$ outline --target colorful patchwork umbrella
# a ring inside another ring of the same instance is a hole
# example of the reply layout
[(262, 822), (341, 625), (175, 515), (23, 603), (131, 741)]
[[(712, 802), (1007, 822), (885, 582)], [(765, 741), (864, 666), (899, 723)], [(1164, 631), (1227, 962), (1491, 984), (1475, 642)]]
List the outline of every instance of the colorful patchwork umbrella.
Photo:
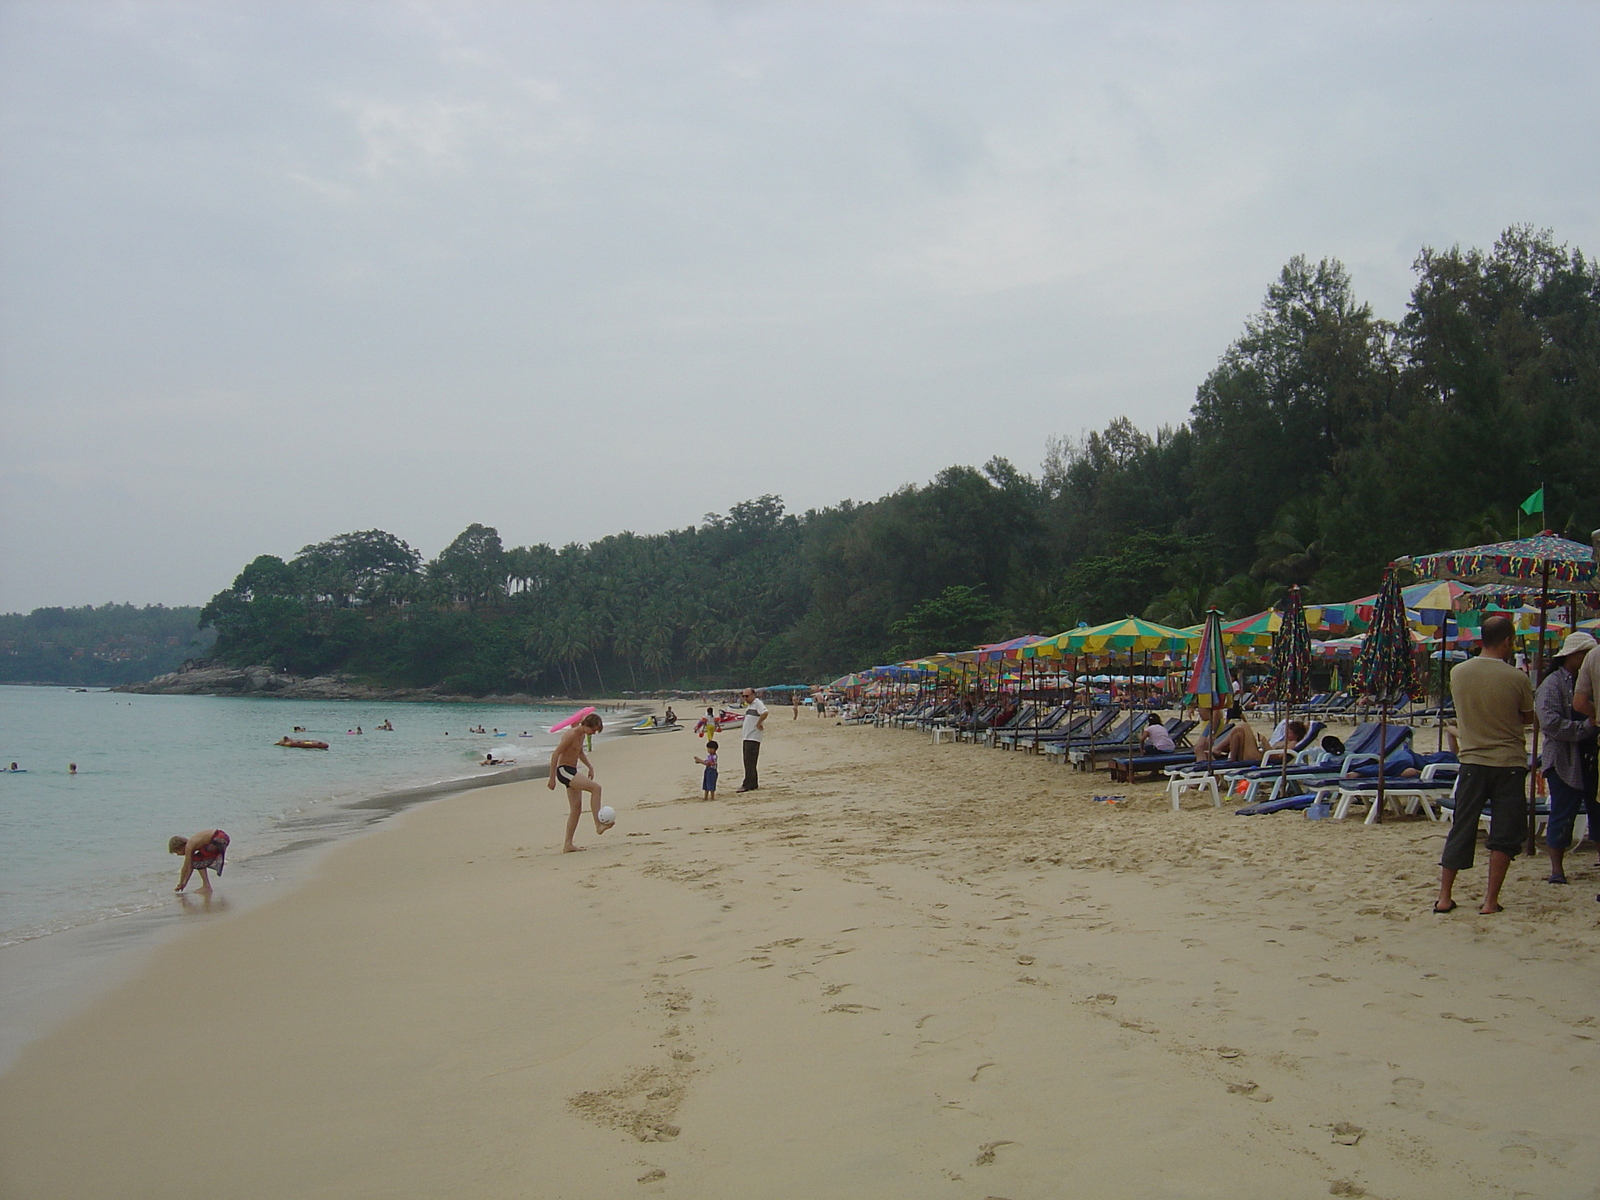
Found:
[(1272, 669), (1266, 691), (1268, 697), (1282, 704), (1301, 702), (1309, 696), (1310, 684), (1311, 640), (1305, 620), (1299, 585), (1289, 588), (1278, 632), (1273, 644)]
[(1397, 570), (1392, 564), (1387, 570), (1373, 610), (1372, 627), (1366, 636), (1362, 650), (1352, 669), (1352, 682), (1358, 691), (1372, 695), (1380, 705), (1380, 729), (1375, 822), (1382, 823), (1385, 801), (1384, 760), (1386, 756), (1388, 715), (1391, 707), (1417, 689), (1416, 665), (1413, 656), (1413, 635), (1408, 623)]
[(1523, 582), (1561, 590), (1561, 585), (1593, 585), (1598, 577), (1594, 548), (1547, 532), (1533, 537), (1399, 559), (1396, 564), (1410, 569), (1427, 580), (1451, 580), (1467, 584), (1494, 585), (1510, 582)]
[(1041, 641), (1041, 635), (1031, 634), (1004, 641), (979, 647), (976, 654), (976, 661), (981, 663), (988, 662), (1014, 660), (1022, 658), (1021, 650), (1025, 647)]
[(1305, 608), (1308, 630), (1314, 636), (1342, 637), (1365, 631), (1369, 623), (1356, 612), (1356, 607), (1353, 603), (1309, 605)]
[[(1216, 714), (1225, 711), (1233, 696), (1232, 681), (1228, 671), (1220, 610), (1210, 609), (1206, 614), (1196, 658), (1188, 680), (1187, 699), (1206, 713), (1206, 732), (1214, 742), (1218, 730)], [(1214, 765), (1208, 769), (1214, 775)]]
[(1225, 645), (1221, 630), (1221, 611), (1212, 608), (1207, 613), (1195, 662), (1188, 681), (1188, 699), (1202, 709), (1213, 710), (1226, 707), (1232, 697), (1232, 683), (1227, 669)]
[[(1597, 567), (1595, 547), (1565, 539), (1546, 531), (1537, 536), (1401, 559), (1397, 563), (1414, 571), (1426, 580), (1450, 580), (1484, 587), (1514, 583), (1538, 583), (1541, 627), (1534, 684), (1538, 684), (1544, 676), (1546, 631), (1551, 590), (1593, 590), (1600, 572)], [(1530, 856), (1535, 852), (1536, 773), (1530, 771), (1528, 833), (1525, 849)], [(1533, 754), (1538, 755), (1539, 728), (1534, 725)]]
[[(1271, 663), (1272, 669), (1266, 690), (1267, 695), (1280, 706), (1280, 721), (1287, 721), (1288, 705), (1305, 701), (1310, 690), (1311, 640), (1306, 624), (1299, 585), (1292, 585), (1286, 597), (1279, 628), (1273, 643)], [(1284, 746), (1281, 756), (1280, 795), (1284, 787), (1291, 747), (1285, 724)]]

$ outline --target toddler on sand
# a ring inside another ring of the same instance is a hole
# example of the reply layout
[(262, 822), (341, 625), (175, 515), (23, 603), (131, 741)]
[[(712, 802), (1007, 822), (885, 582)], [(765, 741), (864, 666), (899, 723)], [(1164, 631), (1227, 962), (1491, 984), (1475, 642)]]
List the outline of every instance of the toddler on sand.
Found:
[(694, 761), (705, 768), (702, 782), (703, 792), (703, 800), (714, 800), (716, 791), (718, 770), (717, 765), (717, 756), (718, 744), (717, 740), (708, 740), (706, 748), (707, 752), (704, 757), (695, 756)]

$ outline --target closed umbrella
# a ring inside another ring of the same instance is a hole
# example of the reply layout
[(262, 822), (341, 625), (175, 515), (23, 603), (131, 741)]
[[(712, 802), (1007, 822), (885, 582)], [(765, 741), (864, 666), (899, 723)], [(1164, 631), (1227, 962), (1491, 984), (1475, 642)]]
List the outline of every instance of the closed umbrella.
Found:
[[(1226, 652), (1222, 632), (1221, 611), (1213, 608), (1207, 611), (1187, 689), (1188, 697), (1198, 708), (1207, 714), (1206, 730), (1214, 741), (1217, 730), (1214, 723), (1216, 712), (1223, 711), (1232, 697), (1232, 682), (1227, 669)], [(1214, 764), (1208, 773), (1214, 775)]]
[(1380, 729), (1375, 820), (1381, 824), (1385, 803), (1385, 784), (1384, 765), (1387, 747), (1387, 727), (1389, 711), (1397, 701), (1412, 694), (1417, 686), (1412, 634), (1408, 623), (1397, 570), (1392, 564), (1386, 571), (1383, 584), (1373, 608), (1372, 624), (1351, 672), (1352, 683), (1359, 692), (1373, 695), (1380, 708)]
[[(1311, 641), (1305, 618), (1299, 585), (1292, 585), (1286, 597), (1280, 625), (1273, 643), (1270, 675), (1266, 695), (1280, 706), (1280, 719), (1285, 721), (1288, 705), (1305, 701), (1310, 692)], [(1280, 796), (1286, 779), (1289, 753), (1289, 741), (1286, 728), (1280, 780)]]

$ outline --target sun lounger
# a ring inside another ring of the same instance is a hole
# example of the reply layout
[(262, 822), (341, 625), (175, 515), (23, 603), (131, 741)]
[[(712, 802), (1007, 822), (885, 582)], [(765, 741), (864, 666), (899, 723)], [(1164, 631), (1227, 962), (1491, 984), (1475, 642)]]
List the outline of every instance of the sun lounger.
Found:
[[(1451, 798), (1459, 770), (1459, 763), (1437, 763), (1426, 766), (1420, 777), (1385, 779), (1384, 793), (1385, 803), (1394, 805), (1399, 815), (1408, 815), (1421, 809), (1431, 821), (1441, 821), (1440, 801)], [(1337, 802), (1332, 815), (1337, 820), (1345, 820), (1353, 803), (1364, 803), (1369, 807), (1365, 824), (1377, 823), (1380, 810), (1377, 804), (1378, 790), (1376, 779), (1363, 779), (1358, 781), (1342, 780), (1336, 790)], [(1326, 795), (1329, 789), (1320, 789), (1318, 795)]]
[[(1144, 775), (1152, 778), (1174, 762), (1193, 761), (1193, 755), (1174, 754), (1137, 754), (1111, 758), (1108, 765), (1112, 780), (1119, 782), (1139, 782), (1138, 775)], [(1198, 723), (1174, 718), (1165, 723), (1165, 728), (1175, 744), (1179, 744)]]
[(1074, 716), (1071, 709), (1063, 708), (1051, 712), (1037, 727), (1021, 728), (1007, 735), (1001, 740), (1013, 749), (1032, 749), (1049, 750), (1052, 744), (1086, 733), (1098, 714), (1078, 710)]
[[(1371, 735), (1359, 738), (1359, 744), (1367, 749), (1357, 749), (1358, 739), (1354, 734), (1342, 755), (1328, 755), (1319, 748), (1306, 752), (1302, 761), (1285, 769), (1279, 766), (1257, 768), (1239, 773), (1232, 783), (1233, 794), (1243, 799), (1247, 805), (1258, 803), (1264, 786), (1267, 790), (1266, 801), (1283, 798), (1288, 787), (1303, 791), (1340, 780), (1349, 773), (1377, 763), (1380, 757), (1379, 726), (1373, 724)], [(1396, 775), (1407, 766), (1413, 765), (1408, 748), (1413, 732), (1408, 726), (1390, 725), (1382, 748), (1391, 759), (1404, 750), (1406, 758), (1394, 760), (1393, 770)], [(1368, 727), (1363, 726), (1356, 733), (1362, 734)], [(1240, 789), (1238, 782), (1242, 781), (1247, 785)]]
[(1121, 707), (1113, 706), (1093, 713), (1087, 725), (1076, 731), (1054, 731), (1050, 736), (1039, 738), (1041, 744), (1048, 743), (1057, 746), (1070, 742), (1086, 741), (1091, 737), (1103, 737), (1105, 729), (1121, 715)]

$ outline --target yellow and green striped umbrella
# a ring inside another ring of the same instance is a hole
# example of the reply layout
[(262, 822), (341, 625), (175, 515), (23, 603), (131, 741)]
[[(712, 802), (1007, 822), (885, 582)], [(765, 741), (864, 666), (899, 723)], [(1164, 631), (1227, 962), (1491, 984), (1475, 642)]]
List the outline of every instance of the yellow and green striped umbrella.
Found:
[(1115, 652), (1180, 652), (1198, 644), (1198, 640), (1182, 630), (1135, 617), (1129, 617), (1097, 626), (1072, 630), (1064, 634), (1066, 652), (1073, 653), (1105, 654)]
[(1232, 646), (1271, 646), (1282, 624), (1282, 615), (1272, 608), (1222, 627), (1222, 636), (1225, 643)]

